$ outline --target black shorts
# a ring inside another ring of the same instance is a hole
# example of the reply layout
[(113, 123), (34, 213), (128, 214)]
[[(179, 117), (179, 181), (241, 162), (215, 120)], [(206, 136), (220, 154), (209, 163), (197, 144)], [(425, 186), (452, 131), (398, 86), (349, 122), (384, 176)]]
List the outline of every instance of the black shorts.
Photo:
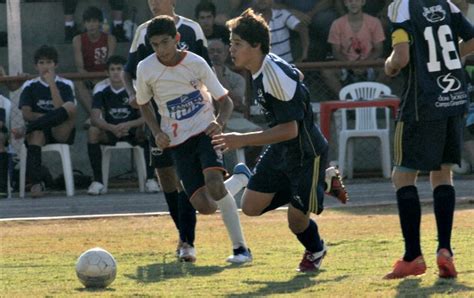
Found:
[(7, 127), (4, 124), (0, 129), (0, 133), (3, 133), (5, 136), (5, 143), (2, 145), (7, 146), (9, 145), (9, 136)]
[[(159, 155), (154, 155), (150, 149), (151, 155), (151, 163), (154, 168), (159, 169), (170, 167), (174, 166), (174, 162), (169, 148), (167, 148)], [(149, 143), (151, 148), (157, 148), (154, 137), (149, 132)]]
[(405, 122), (397, 121), (394, 140), (394, 165), (416, 170), (427, 171), (435, 171), (440, 170), (442, 164), (456, 164), (460, 165), (463, 142), (463, 138), (464, 120), (463, 116), (453, 116), (445, 119), (433, 121)]
[(210, 137), (203, 133), (192, 137), (183, 143), (175, 147), (169, 149), (175, 163), (178, 175), (189, 198), (191, 198), (196, 191), (205, 185), (204, 175), (203, 172), (207, 169), (221, 169), (225, 173), (223, 165), (222, 155), (214, 150)]
[[(311, 159), (307, 159), (302, 162), (295, 162), (283, 161), (281, 152), (276, 152), (278, 150), (271, 146), (262, 155), (255, 168), (254, 174), (250, 179), (247, 188), (254, 191), (265, 193), (275, 193), (284, 189), (291, 189), (292, 195), (289, 201), (291, 205), (305, 213), (309, 211), (318, 214), (322, 212), (324, 208), (324, 191), (325, 171), (327, 160), (327, 146), (321, 151), (319, 156)], [(292, 154), (286, 153), (282, 156), (288, 156)], [(283, 165), (282, 167), (274, 166), (275, 165)]]
[(42, 130), (44, 134), (45, 138), (45, 144), (65, 144), (72, 145), (74, 142), (76, 130), (77, 129), (73, 128), (70, 134), (68, 140), (67, 138), (66, 142), (61, 142), (55, 139), (52, 133), (52, 128), (48, 128)]
[(131, 128), (128, 135), (124, 137), (119, 138), (109, 131), (106, 131), (107, 138), (107, 142), (102, 144), (102, 145), (106, 145), (115, 146), (117, 142), (128, 142), (130, 145), (134, 146), (138, 145), (144, 142), (139, 142), (137, 141), (136, 134), (137, 128)]

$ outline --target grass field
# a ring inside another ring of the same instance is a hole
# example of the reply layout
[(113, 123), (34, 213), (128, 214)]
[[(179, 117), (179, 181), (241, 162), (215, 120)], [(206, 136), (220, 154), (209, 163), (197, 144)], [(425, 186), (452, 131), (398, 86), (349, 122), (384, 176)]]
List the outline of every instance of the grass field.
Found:
[[(438, 280), (434, 253), (436, 246), (436, 229), (431, 205), (423, 205), (422, 242), (428, 269), (424, 276), (386, 282), (380, 278), (389, 271), (395, 259), (401, 256), (403, 246), (398, 221), (397, 212), (394, 207), (367, 207), (326, 210), (321, 217), (316, 217), (321, 232), (329, 247), (328, 254), (323, 263), (322, 270), (316, 274), (302, 274), (295, 271), (303, 252), (302, 247), (287, 229), (286, 212), (276, 211), (259, 218), (242, 217), (243, 226), (255, 259), (252, 264), (239, 267), (226, 264), (225, 259), (231, 252), (229, 242), (219, 215), (198, 217), (197, 240), (198, 261), (194, 264), (178, 263), (174, 257), (177, 236), (172, 222), (168, 216), (25, 222), (0, 222), (0, 297), (37, 296), (254, 296), (270, 295), (327, 296), (333, 297), (442, 296), (474, 297), (474, 209), (472, 204), (466, 203), (458, 206), (455, 221), (454, 246), (459, 277), (455, 280)], [(103, 247), (112, 253), (118, 262), (118, 273), (115, 282), (105, 290), (85, 290), (75, 276), (74, 266), (77, 257), (85, 250), (96, 246)]]

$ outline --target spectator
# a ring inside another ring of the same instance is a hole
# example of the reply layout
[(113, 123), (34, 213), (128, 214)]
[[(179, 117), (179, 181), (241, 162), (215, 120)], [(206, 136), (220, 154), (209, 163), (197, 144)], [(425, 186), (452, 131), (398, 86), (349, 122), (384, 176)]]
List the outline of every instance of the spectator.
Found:
[(246, 87), (245, 80), (242, 76), (228, 68), (225, 64), (229, 51), (229, 47), (220, 39), (212, 39), (208, 41), (208, 53), (215, 70), (217, 77), (220, 82), (229, 92), (229, 96), (233, 101), (235, 111), (242, 113), (246, 113), (245, 101), (245, 93)]
[[(70, 43), (75, 35), (80, 33), (74, 21), (74, 14), (77, 6), (78, 0), (64, 0), (62, 1), (64, 13), (65, 31), (65, 42)], [(113, 25), (112, 34), (116, 37), (117, 41), (122, 42), (128, 41), (125, 36), (125, 32), (123, 26), (123, 14), (124, 0), (109, 0), (109, 4), (112, 10)]]
[(202, 29), (207, 40), (214, 39), (220, 39), (227, 44), (229, 44), (229, 31), (226, 27), (221, 25), (215, 24), (216, 11), (216, 7), (211, 1), (207, 0), (203, 0), (195, 7), (195, 16)]
[[(332, 51), (334, 59), (342, 62), (347, 61), (354, 61), (375, 60), (382, 57), (383, 49), (383, 43), (385, 37), (380, 20), (365, 13), (361, 10), (366, 0), (343, 0), (349, 12), (333, 22), (330, 31), (328, 41), (332, 46)], [(323, 70), (322, 74), (325, 81), (331, 91), (337, 95), (343, 84), (351, 83), (362, 80), (376, 80), (375, 70), (371, 69), (341, 69), (331, 69)], [(381, 77), (384, 74), (380, 73)]]
[(298, 62), (306, 60), (308, 53), (309, 43), (308, 28), (286, 9), (273, 9), (273, 0), (255, 0), (253, 5), (256, 12), (261, 13), (268, 25), (269, 25), (271, 37), (271, 52), (279, 56), (283, 59), (290, 63), (294, 62), (290, 42), (290, 30), (298, 31), (301, 44), (301, 55), (298, 60)]
[(103, 193), (104, 187), (102, 179), (102, 154), (100, 145), (114, 145), (120, 141), (124, 141), (134, 145), (141, 145), (144, 149), (147, 168), (147, 185), (151, 183), (156, 184), (156, 182), (153, 178), (154, 174), (154, 169), (150, 164), (149, 144), (146, 140), (143, 128), (144, 120), (140, 115), (138, 110), (131, 107), (128, 99), (128, 95), (124, 87), (121, 75), (126, 59), (120, 56), (111, 56), (107, 62), (107, 70), (108, 79), (102, 81), (95, 86), (92, 108), (91, 121), (92, 125), (88, 132), (88, 150), (89, 158), (93, 172), (93, 181), (89, 187), (88, 194), (93, 195), (98, 195)]
[(7, 150), (8, 146), (8, 131), (6, 125), (6, 111), (1, 104), (3, 100), (9, 100), (4, 97), (0, 95), (0, 199), (7, 198), (8, 194), (8, 154)]
[(39, 75), (36, 79), (29, 80), (24, 83), (20, 97), (19, 107), (21, 111), (26, 124), (27, 166), (27, 177), (32, 184), (31, 189), (31, 197), (39, 197), (43, 195), (43, 188), (40, 175), (37, 174), (41, 172), (41, 147), (46, 144), (55, 143), (60, 143), (73, 144), (75, 133), (74, 125), (75, 125), (76, 108), (74, 94), (74, 87), (72, 81), (57, 76), (55, 71), (58, 63), (58, 54), (55, 48), (45, 45), (36, 50), (34, 57), (35, 67)]
[(216, 24), (222, 25), (224, 26), (227, 20), (238, 16), (244, 11), (248, 8), (251, 7), (253, 0), (229, 0), (228, 2), (230, 7), (229, 9), (229, 13), (221, 13), (216, 16)]
[(324, 61), (330, 51), (330, 47), (327, 40), (332, 22), (340, 16), (345, 15), (345, 9), (343, 4), (343, 0), (275, 0), (275, 7), (287, 9), (300, 20), (300, 21), (309, 26), (310, 45), (309, 46), (308, 60), (313, 61)]
[[(100, 31), (101, 24), (103, 23), (103, 16), (102, 12), (99, 8), (91, 6), (86, 9), (83, 14), (83, 20), (86, 31), (83, 33), (74, 37), (73, 42), (74, 54), (75, 62), (78, 72), (82, 73), (104, 71), (106, 70), (106, 60), (114, 53), (116, 46), (116, 41), (115, 37), (106, 33)], [(77, 81), (78, 98), (79, 100), (89, 115), (91, 112), (91, 104), (92, 100), (91, 93), (94, 83), (93, 81)]]

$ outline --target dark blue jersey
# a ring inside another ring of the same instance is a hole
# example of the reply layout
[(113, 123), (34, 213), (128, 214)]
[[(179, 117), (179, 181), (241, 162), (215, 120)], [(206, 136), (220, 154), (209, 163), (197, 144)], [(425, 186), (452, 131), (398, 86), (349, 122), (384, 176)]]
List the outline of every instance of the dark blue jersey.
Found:
[(106, 80), (100, 82), (95, 86), (94, 90), (92, 108), (95, 109), (101, 109), (103, 113), (106, 122), (114, 125), (138, 119), (140, 116), (137, 109), (132, 108), (129, 103), (128, 95), (124, 87), (116, 91), (111, 85), (110, 82), (107, 78)]
[[(179, 16), (179, 20), (176, 25), (178, 31), (180, 35), (180, 40), (178, 47), (181, 49), (190, 51), (200, 56), (206, 60), (208, 64), (212, 66), (207, 51), (207, 41), (199, 24), (191, 20), (181, 16)], [(139, 62), (154, 52), (154, 51), (149, 42), (148, 38), (146, 38), (146, 33), (148, 25), (151, 21), (151, 20), (140, 25), (137, 29), (130, 49), (127, 63), (125, 67), (126, 71), (131, 74), (133, 78), (136, 78), (136, 70)]]
[[(32, 112), (44, 114), (54, 109), (50, 88), (48, 84), (39, 77), (34, 79), (26, 81), (23, 85), (19, 103), (19, 110), (24, 106), (31, 106)], [(74, 87), (72, 81), (56, 76), (56, 85), (64, 102), (75, 102)]]
[(306, 86), (301, 82), (298, 70), (276, 55), (270, 53), (265, 56), (263, 63), (259, 71), (253, 75), (253, 86), (254, 96), (260, 105), (270, 127), (293, 121), (297, 121), (299, 134), (296, 139), (273, 145), (274, 146), (281, 146), (282, 152), (286, 152), (289, 158), (296, 158), (301, 159), (312, 158), (320, 154), (321, 150), (326, 147), (326, 141), (321, 145), (322, 138), (320, 131), (314, 124), (313, 115), (310, 103), (310, 96)]
[(474, 27), (467, 21), (458, 8), (449, 1), (443, 0), (396, 0), (389, 7), (388, 15), (392, 23), (392, 31), (402, 29), (407, 32), (410, 39), (410, 63), (402, 70), (407, 79), (403, 94), (399, 117), (404, 121), (437, 120), (465, 113), (469, 102), (465, 76), (460, 58), (458, 44), (459, 37), (466, 41), (474, 37)]

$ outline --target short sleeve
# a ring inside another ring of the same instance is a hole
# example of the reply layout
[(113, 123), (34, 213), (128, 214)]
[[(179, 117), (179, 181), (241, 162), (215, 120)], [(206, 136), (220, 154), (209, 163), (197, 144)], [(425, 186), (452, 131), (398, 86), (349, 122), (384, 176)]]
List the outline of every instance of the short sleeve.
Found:
[[(75, 96), (73, 88), (74, 87), (68, 84), (63, 84), (64, 88), (61, 88), (60, 91), (61, 96), (64, 102), (75, 102)], [(71, 83), (72, 85), (72, 82)]]
[(328, 37), (328, 43), (338, 45), (342, 44), (341, 36), (340, 31), (340, 19), (336, 19), (331, 25)]
[(280, 124), (285, 123), (292, 121), (298, 121), (304, 119), (304, 109), (300, 100), (301, 99), (294, 99), (289, 101), (282, 101), (278, 100), (272, 102), (276, 123)]
[(295, 96), (297, 86), (297, 82), (286, 74), (282, 69), (271, 62), (267, 61), (263, 68), (263, 84), (265, 92), (269, 93), (275, 98), (281, 101), (289, 101)]
[(283, 9), (282, 11), (284, 15), (285, 19), (286, 17), (285, 25), (292, 30), (293, 30), (297, 27), (300, 22), (301, 21), (292, 14), (292, 13), (287, 10)]
[(30, 85), (26, 85), (26, 82), (23, 86), (20, 96), (19, 105), (19, 109), (20, 109), (24, 106), (28, 106), (32, 107), (33, 105), (33, 99), (31, 87)]
[(138, 66), (137, 72), (136, 91), (136, 95), (137, 103), (140, 105), (144, 105), (148, 103), (153, 97), (153, 91), (147, 80), (147, 76), (145, 72), (146, 70), (143, 63), (141, 62)]
[(96, 92), (93, 96), (92, 109), (102, 109), (104, 107), (103, 92)]
[(198, 66), (200, 70), (200, 75), (202, 83), (206, 86), (208, 90), (211, 94), (214, 99), (219, 99), (227, 94), (228, 92), (221, 84), (212, 69), (206, 64), (204, 60), (198, 60), (201, 61), (198, 65)]

